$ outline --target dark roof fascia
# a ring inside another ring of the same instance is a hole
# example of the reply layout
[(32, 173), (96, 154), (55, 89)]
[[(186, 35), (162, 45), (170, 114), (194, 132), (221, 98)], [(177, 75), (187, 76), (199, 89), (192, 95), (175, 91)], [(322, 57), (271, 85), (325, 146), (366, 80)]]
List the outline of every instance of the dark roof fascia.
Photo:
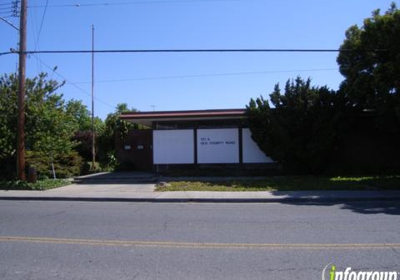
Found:
[(217, 110), (202, 110), (180, 111), (168, 111), (146, 112), (128, 112), (120, 114), (120, 118), (127, 121), (148, 126), (155, 122), (186, 121), (205, 120), (228, 119), (242, 119), (246, 117), (245, 115), (246, 109), (223, 109)]
[(211, 119), (223, 117), (236, 117), (241, 118), (245, 116), (245, 109), (225, 109), (221, 110), (204, 110), (182, 111), (169, 111), (147, 112), (130, 112), (122, 113), (120, 116), (121, 119), (129, 120), (142, 119), (142, 120), (147, 119), (163, 120), (164, 119), (182, 119), (205, 118), (209, 118)]
[(227, 115), (244, 115), (246, 109), (223, 109), (221, 110), (201, 110), (179, 111), (167, 111), (145, 112), (126, 112), (121, 114), (121, 118), (138, 117), (143, 118), (166, 117), (175, 117), (179, 116), (188, 117), (200, 117), (204, 116)]

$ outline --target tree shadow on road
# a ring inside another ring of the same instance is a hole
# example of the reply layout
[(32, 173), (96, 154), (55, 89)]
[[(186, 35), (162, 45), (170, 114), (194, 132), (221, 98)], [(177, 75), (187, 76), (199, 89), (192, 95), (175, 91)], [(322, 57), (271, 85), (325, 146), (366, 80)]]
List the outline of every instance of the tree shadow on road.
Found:
[(381, 200), (366, 200), (356, 201), (344, 200), (342, 201), (338, 200), (326, 201), (328, 200), (320, 201), (297, 201), (291, 200), (283, 201), (280, 203), (285, 204), (303, 206), (340, 206), (344, 210), (349, 210), (357, 213), (366, 214), (381, 214), (396, 215), (400, 215), (400, 200), (391, 200), (383, 199)]
[(364, 214), (383, 214), (396, 215), (400, 215), (400, 202), (398, 201), (377, 201), (375, 202), (361, 202), (345, 203), (342, 208), (345, 209)]

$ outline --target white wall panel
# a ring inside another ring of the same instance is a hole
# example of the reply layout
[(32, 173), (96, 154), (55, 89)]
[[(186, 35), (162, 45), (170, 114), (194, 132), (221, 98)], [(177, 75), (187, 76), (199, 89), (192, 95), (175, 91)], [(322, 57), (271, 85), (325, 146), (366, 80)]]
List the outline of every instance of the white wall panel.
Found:
[(243, 163), (271, 163), (274, 161), (273, 160), (265, 155), (265, 153), (260, 150), (258, 146), (251, 137), (251, 133), (250, 129), (244, 129), (242, 130), (243, 152)]
[(154, 164), (194, 164), (194, 130), (153, 130), (153, 156)]
[(197, 149), (198, 163), (202, 164), (211, 163), (239, 163), (239, 148), (238, 129), (197, 129)]

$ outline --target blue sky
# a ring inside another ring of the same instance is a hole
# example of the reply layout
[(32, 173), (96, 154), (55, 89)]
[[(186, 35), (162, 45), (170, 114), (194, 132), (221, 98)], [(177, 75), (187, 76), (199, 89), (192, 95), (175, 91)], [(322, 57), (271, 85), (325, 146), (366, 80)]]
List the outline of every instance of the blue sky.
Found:
[[(28, 0), (28, 50), (91, 50), (91, 25), (95, 26), (95, 49), (100, 50), (141, 49), (222, 49), (255, 48), (338, 49), (344, 39), (346, 29), (355, 24), (360, 25), (375, 9), (388, 10), (391, 0), (191, 0)], [(95, 115), (104, 119), (108, 113), (113, 112), (117, 103), (127, 103), (130, 108), (147, 111), (244, 108), (251, 99), (261, 95), (267, 97), (277, 82), (283, 87), (286, 80), (299, 76), (312, 79), (312, 84), (337, 89), (343, 78), (338, 71), (336, 53), (151, 53), (115, 54), (95, 54)], [(32, 78), (40, 72), (48, 72), (50, 77), (59, 81), (66, 80), (66, 85), (58, 91), (67, 99), (79, 99), (90, 108), (91, 100), (91, 54), (41, 54), (30, 55), (27, 61), (27, 75)], [(0, 20), (0, 52), (5, 52), (12, 48), (17, 49), (18, 32)], [(18, 58), (15, 54), (0, 56), (0, 74), (15, 72), (17, 68)], [(6, 7), (14, 0), (0, 0), (0, 7)], [(6, 18), (18, 26), (18, 18)], [(5, 10), (1, 8), (0, 16), (6, 16)]]

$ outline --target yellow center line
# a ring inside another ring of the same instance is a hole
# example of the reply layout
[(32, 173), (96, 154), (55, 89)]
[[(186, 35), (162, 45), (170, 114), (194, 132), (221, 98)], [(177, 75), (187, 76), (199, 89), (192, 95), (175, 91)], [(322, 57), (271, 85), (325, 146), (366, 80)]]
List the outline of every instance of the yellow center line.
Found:
[(374, 243), (370, 244), (366, 243), (340, 244), (318, 244), (296, 243), (291, 244), (285, 243), (206, 243), (174, 242), (152, 241), (140, 241), (118, 240), (79, 239), (61, 238), (35, 237), (2, 236), (1, 236), (0, 237), (0, 242), (22, 242), (31, 243), (54, 244), (76, 245), (95, 246), (133, 247), (147, 247), (170, 248), (178, 248), (219, 249), (304, 249), (302, 250), (311, 249), (385, 249), (400, 248), (400, 243)]

